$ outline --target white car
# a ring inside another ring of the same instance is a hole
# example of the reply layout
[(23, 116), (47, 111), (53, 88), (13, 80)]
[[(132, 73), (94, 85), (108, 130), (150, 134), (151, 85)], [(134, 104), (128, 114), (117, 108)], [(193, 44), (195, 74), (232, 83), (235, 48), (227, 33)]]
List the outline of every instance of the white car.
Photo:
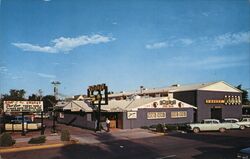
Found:
[(230, 129), (230, 124), (226, 123), (220, 123), (220, 121), (216, 119), (205, 119), (200, 123), (195, 123), (189, 124), (187, 125), (189, 130), (194, 131), (192, 132), (197, 133), (201, 131), (217, 131), (224, 132), (227, 130), (225, 129)]
[(249, 129), (250, 125), (250, 118), (243, 118), (242, 120), (237, 123), (240, 125), (240, 129), (242, 129), (242, 130), (248, 127)]
[[(42, 118), (41, 115), (41, 113), (37, 113), (33, 115), (35, 116), (34, 117), (39, 119)], [(46, 112), (45, 114), (44, 112), (43, 117), (45, 119), (49, 118), (49, 116)]]
[(244, 128), (239, 125), (241, 124), (238, 124), (239, 120), (234, 118), (226, 118), (224, 119), (223, 119), (222, 123), (225, 123), (229, 125), (229, 129), (241, 129)]

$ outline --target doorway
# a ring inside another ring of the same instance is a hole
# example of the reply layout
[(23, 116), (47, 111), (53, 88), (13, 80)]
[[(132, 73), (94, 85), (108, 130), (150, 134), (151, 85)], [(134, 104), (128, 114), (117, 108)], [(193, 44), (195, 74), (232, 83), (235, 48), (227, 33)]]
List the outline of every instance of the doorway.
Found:
[(214, 107), (212, 108), (211, 109), (211, 119), (215, 119), (222, 120), (222, 108), (220, 107)]

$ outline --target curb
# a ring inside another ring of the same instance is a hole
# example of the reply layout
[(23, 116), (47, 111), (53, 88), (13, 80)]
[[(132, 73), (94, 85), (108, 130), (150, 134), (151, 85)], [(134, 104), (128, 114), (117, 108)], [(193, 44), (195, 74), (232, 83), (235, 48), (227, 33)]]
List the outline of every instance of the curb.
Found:
[(14, 147), (8, 148), (6, 148), (0, 149), (0, 153), (5, 153), (18, 152), (32, 150), (44, 149), (53, 148), (63, 147), (64, 146), (73, 144), (77, 144), (78, 142), (74, 143), (60, 143), (56, 144), (42, 145), (36, 145), (24, 147), (12, 148)]

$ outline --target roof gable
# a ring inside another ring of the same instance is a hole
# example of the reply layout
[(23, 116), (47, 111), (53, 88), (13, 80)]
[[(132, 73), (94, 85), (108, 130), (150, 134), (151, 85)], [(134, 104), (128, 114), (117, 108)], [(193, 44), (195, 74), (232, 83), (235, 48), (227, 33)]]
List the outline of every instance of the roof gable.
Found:
[(214, 91), (229, 92), (236, 92), (241, 93), (241, 91), (234, 87), (230, 85), (223, 81), (219, 81), (221, 82), (217, 82), (212, 84), (198, 89), (199, 90)]

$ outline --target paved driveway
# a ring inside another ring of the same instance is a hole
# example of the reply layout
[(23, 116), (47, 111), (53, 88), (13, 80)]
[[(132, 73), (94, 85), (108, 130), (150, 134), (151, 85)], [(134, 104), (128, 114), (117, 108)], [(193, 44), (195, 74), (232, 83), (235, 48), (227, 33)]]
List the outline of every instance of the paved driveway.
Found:
[(167, 135), (155, 134), (142, 129), (124, 130), (115, 130), (108, 133), (105, 132), (101, 133), (96, 133), (92, 131), (82, 129), (63, 125), (58, 125), (63, 129), (68, 129), (72, 135), (80, 140), (80, 144), (70, 145), (58, 148), (13, 153), (5, 154), (1, 154), (4, 159), (18, 159), (22, 158), (29, 159), (40, 159), (114, 159), (165, 159), (169, 158), (182, 159), (192, 159), (190, 158), (199, 159), (235, 159), (237, 152), (244, 147), (250, 147), (250, 128), (243, 131), (237, 130), (228, 131), (224, 133), (214, 132), (196, 134), (192, 133), (188, 133), (184, 134), (180, 133), (171, 133)]

